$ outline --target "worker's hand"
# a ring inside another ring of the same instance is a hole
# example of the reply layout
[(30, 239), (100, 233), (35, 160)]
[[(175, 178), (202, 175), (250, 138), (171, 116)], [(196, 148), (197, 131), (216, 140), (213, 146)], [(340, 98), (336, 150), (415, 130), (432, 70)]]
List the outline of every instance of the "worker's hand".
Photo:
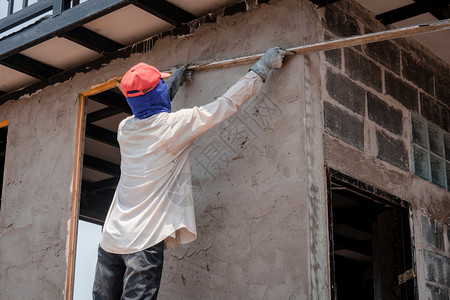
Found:
[(179, 67), (178, 67), (174, 70), (169, 78), (166, 83), (167, 86), (169, 91), (169, 95), (172, 102), (178, 90), (185, 80), (185, 76), (186, 66), (181, 66)]
[(264, 81), (267, 77), (270, 70), (273, 69), (281, 68), (283, 59), (287, 55), (293, 54), (289, 51), (278, 47), (270, 47), (264, 54), (253, 66), (251, 69), (259, 75)]
[(188, 83), (192, 81), (193, 73), (193, 71), (191, 70), (186, 70), (184, 73), (183, 80), (183, 84), (186, 83)]

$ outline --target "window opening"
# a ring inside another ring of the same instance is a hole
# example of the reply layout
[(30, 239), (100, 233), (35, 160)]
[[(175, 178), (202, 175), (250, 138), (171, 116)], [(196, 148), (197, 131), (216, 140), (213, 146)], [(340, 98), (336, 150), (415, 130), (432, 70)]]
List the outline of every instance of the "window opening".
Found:
[(384, 299), (418, 299), (416, 284), (411, 237), (410, 224), (409, 204), (393, 196), (383, 192), (333, 170), (330, 170), (328, 184), (328, 196), (330, 236), (330, 250), (332, 299), (359, 299)]

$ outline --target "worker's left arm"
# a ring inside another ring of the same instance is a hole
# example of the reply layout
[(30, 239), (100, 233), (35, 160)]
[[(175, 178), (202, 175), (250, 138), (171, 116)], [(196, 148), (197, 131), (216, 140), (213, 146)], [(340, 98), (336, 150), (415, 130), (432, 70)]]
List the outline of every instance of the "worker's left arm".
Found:
[(166, 84), (168, 88), (169, 92), (171, 102), (174, 98), (178, 90), (183, 84), (185, 80), (186, 73), (186, 67), (184, 66), (180, 66), (175, 69), (172, 73), (170, 77), (167, 81)]

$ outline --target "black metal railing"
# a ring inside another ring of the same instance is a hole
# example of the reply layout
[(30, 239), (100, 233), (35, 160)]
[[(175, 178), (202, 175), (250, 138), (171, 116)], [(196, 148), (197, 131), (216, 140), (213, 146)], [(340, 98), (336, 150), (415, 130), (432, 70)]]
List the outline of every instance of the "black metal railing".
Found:
[(60, 14), (64, 11), (79, 4), (79, 3), (85, 1), (75, 0), (11, 0), (0, 0), (1, 4), (0, 9), (3, 11), (0, 11), (0, 33), (4, 32), (27, 22), (37, 17), (46, 15), (51, 15), (55, 16)]

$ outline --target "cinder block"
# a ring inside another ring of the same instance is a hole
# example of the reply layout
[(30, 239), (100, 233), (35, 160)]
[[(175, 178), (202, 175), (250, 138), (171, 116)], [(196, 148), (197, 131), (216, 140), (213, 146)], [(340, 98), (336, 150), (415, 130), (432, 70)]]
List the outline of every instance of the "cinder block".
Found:
[(428, 250), (424, 250), (424, 258), (426, 269), (426, 280), (443, 285), (450, 286), (450, 258), (446, 257), (434, 252)]
[(329, 94), (332, 98), (341, 104), (348, 108), (354, 112), (364, 116), (365, 112), (365, 93), (364, 89), (353, 82), (345, 76), (341, 74), (337, 74), (328, 69), (327, 72), (327, 79), (326, 87)]
[(369, 92), (367, 93), (368, 109), (368, 115), (369, 119), (381, 126), (397, 135), (401, 135), (403, 131), (403, 115), (401, 110), (390, 107), (387, 103), (376, 96)]
[(377, 135), (378, 153), (377, 158), (387, 162), (394, 166), (406, 171), (409, 171), (409, 166), (407, 150), (405, 144), (402, 140), (392, 138), (383, 132), (378, 130), (377, 131)]
[(397, 46), (391, 42), (383, 41), (385, 42), (370, 43), (365, 46), (365, 53), (372, 58), (383, 65), (390, 70), (400, 75), (400, 52)]
[(415, 145), (414, 144), (412, 149), (413, 153), (413, 168), (414, 166), (413, 173), (417, 176), (418, 176), (428, 181), (432, 180), (431, 179), (430, 169), (429, 156), (428, 152), (425, 151), (421, 149)]
[(342, 11), (338, 9), (331, 5), (327, 5), (325, 8), (325, 15), (324, 26), (331, 32), (338, 36), (342, 36), (342, 37), (355, 35), (359, 35), (361, 32), (357, 21), (352, 17), (346, 14)]
[(362, 55), (353, 50), (349, 48), (344, 48), (345, 72), (353, 79), (361, 82), (370, 87), (374, 88), (376, 91), (381, 92), (382, 88), (382, 82), (381, 71), (380, 67), (373, 62)]
[(324, 104), (324, 110), (325, 132), (362, 151), (364, 150), (364, 125), (363, 121), (354, 116), (347, 112), (335, 106), (330, 103), (325, 101)]
[(430, 69), (426, 68), (426, 64), (419, 62), (412, 57), (412, 55), (402, 50), (402, 73), (403, 77), (409, 80), (414, 83), (419, 87), (423, 89), (430, 94), (434, 95), (434, 80), (433, 73)]
[(341, 50), (339, 49), (335, 49), (333, 50), (329, 50), (324, 52), (327, 62), (328, 62), (333, 65), (340, 69), (341, 67)]
[(449, 295), (447, 291), (438, 287), (436, 287), (428, 284), (426, 285), (427, 289), (427, 300), (450, 300)]
[(437, 99), (450, 106), (450, 80), (439, 75), (435, 74), (435, 81), (436, 95)]
[(415, 112), (418, 112), (418, 94), (417, 90), (407, 83), (388, 72), (385, 72), (385, 82), (386, 94), (392, 96), (396, 100), (406, 107), (406, 108)]
[(422, 214), (421, 222), (422, 220), (422, 239), (425, 244), (432, 247), (442, 250), (444, 250), (444, 232), (442, 224), (440, 224), (433, 219), (426, 216)]
[(447, 131), (450, 131), (450, 110), (441, 103), (426, 95), (421, 93), (420, 98), (421, 115), (423, 116), (433, 123), (437, 125), (441, 128)]

